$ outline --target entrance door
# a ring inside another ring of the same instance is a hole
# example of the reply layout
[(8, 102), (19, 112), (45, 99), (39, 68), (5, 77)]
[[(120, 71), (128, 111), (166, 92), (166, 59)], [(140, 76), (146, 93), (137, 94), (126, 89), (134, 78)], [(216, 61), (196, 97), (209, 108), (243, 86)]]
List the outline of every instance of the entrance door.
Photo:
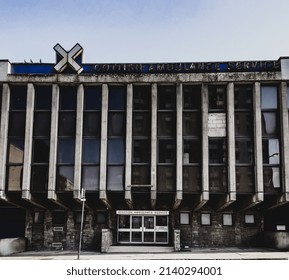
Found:
[[(168, 244), (168, 215), (144, 214), (141, 213), (137, 214), (131, 214), (127, 214), (118, 216), (118, 242), (121, 243), (147, 244)], [(135, 210), (131, 212), (136, 212)]]

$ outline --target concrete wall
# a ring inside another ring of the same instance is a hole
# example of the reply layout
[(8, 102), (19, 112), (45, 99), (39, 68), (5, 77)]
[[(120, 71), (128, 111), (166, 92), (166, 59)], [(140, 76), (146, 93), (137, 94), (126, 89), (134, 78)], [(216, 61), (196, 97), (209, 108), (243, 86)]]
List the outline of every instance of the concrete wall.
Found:
[(106, 253), (111, 245), (113, 244), (113, 235), (112, 230), (108, 229), (102, 229), (101, 244), (101, 251), (102, 253)]
[(16, 253), (22, 252), (25, 251), (25, 247), (26, 243), (25, 238), (7, 238), (3, 239), (0, 239), (0, 256), (10, 255)]

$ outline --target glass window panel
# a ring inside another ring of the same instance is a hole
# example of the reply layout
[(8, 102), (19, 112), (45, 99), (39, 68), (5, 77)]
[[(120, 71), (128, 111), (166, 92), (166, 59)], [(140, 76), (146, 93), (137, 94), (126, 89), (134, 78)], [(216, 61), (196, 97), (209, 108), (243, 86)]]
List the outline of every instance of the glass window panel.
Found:
[(83, 166), (82, 171), (82, 187), (87, 190), (96, 191), (98, 191), (99, 187), (99, 166)]
[(175, 187), (176, 183), (175, 181), (176, 179), (176, 175), (175, 166), (159, 166), (158, 169), (157, 179), (158, 183), (158, 191), (161, 192), (171, 192), (175, 191)]
[(190, 217), (189, 213), (182, 213), (181, 211), (180, 216), (180, 224), (183, 225), (189, 225), (190, 221), (189, 223), (189, 215)]
[(109, 86), (109, 92), (108, 105), (108, 109), (111, 110), (125, 110), (126, 104), (126, 87), (122, 86)]
[(254, 184), (254, 171), (253, 167), (245, 167), (241, 166), (243, 167), (236, 167), (236, 185), (237, 193), (252, 193), (255, 191)]
[(261, 108), (264, 109), (277, 109), (278, 105), (277, 94), (277, 87), (273, 86), (264, 86), (262, 87), (261, 88)]
[(167, 243), (168, 241), (168, 233), (166, 232), (156, 232), (156, 242), (161, 243)]
[(135, 185), (149, 185), (151, 180), (151, 173), (150, 166), (132, 166), (132, 184)]
[(33, 162), (36, 163), (49, 163), (50, 142), (48, 139), (47, 139), (34, 139), (33, 144)]
[(168, 220), (167, 216), (156, 216), (156, 226), (168, 226)]
[(134, 140), (133, 153), (133, 162), (136, 163), (149, 163), (150, 159), (150, 140), (146, 139), (144, 140)]
[(263, 139), (262, 143), (263, 145), (263, 163), (266, 164), (278, 164), (280, 163), (279, 150), (279, 140), (277, 139)]
[(183, 115), (183, 135), (186, 136), (198, 136), (198, 138), (201, 134), (201, 126), (202, 128), (201, 119), (201, 115), (198, 113), (191, 113), (185, 112)]
[(158, 135), (161, 136), (175, 136), (176, 132), (176, 114), (174, 113), (159, 113), (158, 116)]
[(59, 116), (59, 136), (75, 136), (76, 128), (76, 114), (74, 113), (60, 113)]
[(89, 113), (85, 112), (84, 114), (83, 127), (83, 136), (91, 136), (100, 137), (101, 123), (101, 117), (99, 113)]
[(138, 228), (142, 227), (142, 216), (132, 216), (132, 228), (136, 229), (140, 229)]
[(176, 87), (174, 86), (161, 86), (159, 85), (157, 89), (158, 93), (158, 109), (161, 110), (175, 110), (176, 106)]
[(117, 138), (119, 139), (109, 139), (108, 142), (108, 164), (124, 164), (124, 140), (121, 138)]
[(76, 110), (77, 98), (77, 87), (69, 86), (60, 86), (60, 110)]
[(8, 143), (8, 163), (11, 164), (19, 164), (23, 163), (24, 155), (24, 139), (10, 139)]
[(210, 87), (209, 88), (209, 110), (217, 110), (226, 111), (226, 87), (224, 86), (212, 86)]
[(243, 112), (236, 112), (235, 115), (235, 134), (236, 136), (240, 136), (251, 137), (253, 134), (253, 117), (251, 113)]
[(47, 190), (48, 182), (48, 166), (46, 165), (44, 166), (32, 166), (31, 177), (31, 185), (32, 191), (37, 192), (44, 192)]
[(124, 177), (124, 167), (122, 166), (108, 166), (107, 189), (113, 191), (123, 191)]
[(128, 215), (120, 215), (119, 218), (119, 228), (125, 228), (129, 229), (130, 227), (130, 216)]
[(176, 144), (174, 140), (159, 140), (159, 163), (175, 163), (176, 153)]
[(153, 243), (154, 241), (154, 233), (152, 232), (144, 232), (144, 242), (148, 242)]
[(213, 192), (219, 193), (217, 192), (223, 193), (227, 192), (227, 168), (225, 167), (221, 167), (213, 166), (215, 167), (210, 166), (209, 169), (209, 178), (210, 190), (213, 194)]
[(125, 133), (125, 114), (123, 113), (109, 113), (108, 133), (109, 136), (123, 136)]
[(262, 112), (262, 135), (265, 136), (273, 136), (278, 135), (278, 131), (279, 131), (278, 127), (277, 118), (277, 114), (272, 112)]
[(100, 156), (100, 140), (98, 139), (84, 139), (83, 142), (83, 163), (99, 164)]
[(118, 238), (119, 242), (130, 242), (130, 232), (119, 232), (118, 234)]
[(150, 110), (151, 108), (151, 86), (134, 86), (133, 89), (133, 110)]
[(255, 216), (252, 214), (246, 214), (245, 217), (245, 223), (248, 224), (255, 224)]
[(226, 139), (209, 139), (209, 162), (212, 163), (226, 163), (227, 154), (226, 153)]
[(151, 122), (151, 120), (150, 113), (133, 113), (133, 123), (132, 132), (133, 136), (150, 136)]
[(50, 86), (37, 86), (36, 84), (35, 89), (35, 109), (38, 110), (51, 110), (52, 94), (52, 87)]
[(50, 136), (51, 122), (51, 117), (50, 113), (38, 112), (34, 114), (34, 124), (33, 135), (36, 136)]
[(147, 229), (154, 229), (154, 216), (144, 216), (144, 227)]
[(263, 178), (265, 193), (277, 191), (281, 190), (280, 189), (280, 168), (278, 167), (264, 167), (263, 170)]
[(59, 139), (58, 141), (58, 145), (57, 162), (60, 163), (65, 163), (74, 164), (75, 156), (75, 140), (73, 139)]
[(193, 140), (189, 139), (185, 139), (184, 141), (183, 150), (184, 148), (183, 160), (183, 164), (198, 163), (202, 162), (201, 161), (202, 155), (201, 141), (196, 139)]
[(10, 112), (9, 117), (9, 128), (8, 132), (9, 136), (24, 136), (25, 134), (25, 121), (26, 115), (25, 113), (21, 113), (19, 112), (15, 113)]
[(236, 158), (236, 163), (243, 163), (252, 164), (253, 162), (253, 144), (251, 140), (236, 140), (235, 144)]
[(101, 106), (102, 98), (101, 93), (102, 95), (102, 90), (101, 86), (85, 86), (84, 89), (84, 110), (101, 110)]
[(247, 86), (239, 86), (235, 85), (234, 94), (234, 101), (235, 109), (252, 109), (253, 97), (253, 88), (251, 85)]
[(232, 214), (223, 214), (223, 225), (226, 226), (232, 226), (233, 224), (233, 218)]
[(199, 85), (184, 85), (183, 87), (184, 105), (184, 109), (193, 109), (200, 110), (201, 106), (201, 86)]
[(58, 191), (73, 191), (74, 187), (74, 167), (72, 166), (58, 166), (57, 169), (56, 180), (57, 184), (56, 187)]
[(201, 216), (201, 225), (211, 225), (211, 215), (207, 213), (202, 213)]
[(7, 183), (8, 187), (8, 191), (21, 191), (22, 178), (23, 174), (23, 166), (9, 166), (8, 169), (8, 181)]
[(10, 86), (11, 93), (10, 98), (10, 110), (26, 110), (27, 98), (27, 86)]
[(183, 191), (187, 193), (192, 192), (190, 193), (196, 192), (200, 192), (201, 190), (201, 172), (199, 167), (195, 167), (191, 166), (190, 167), (186, 166), (187, 167), (183, 167)]

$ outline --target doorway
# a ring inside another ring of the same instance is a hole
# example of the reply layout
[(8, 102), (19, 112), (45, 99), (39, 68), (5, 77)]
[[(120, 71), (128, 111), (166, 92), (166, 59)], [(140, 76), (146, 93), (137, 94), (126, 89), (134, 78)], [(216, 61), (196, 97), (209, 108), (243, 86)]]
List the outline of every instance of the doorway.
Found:
[(119, 210), (121, 211), (117, 211), (117, 222), (118, 220), (117, 229), (117, 242), (125, 244), (168, 244), (169, 238), (168, 226), (169, 218), (169, 211), (123, 211)]

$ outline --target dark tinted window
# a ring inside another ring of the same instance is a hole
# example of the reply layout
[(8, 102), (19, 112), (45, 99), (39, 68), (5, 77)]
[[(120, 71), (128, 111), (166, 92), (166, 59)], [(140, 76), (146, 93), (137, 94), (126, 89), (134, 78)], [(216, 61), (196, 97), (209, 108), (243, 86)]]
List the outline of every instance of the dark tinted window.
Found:
[(120, 86), (110, 86), (109, 88), (109, 92), (108, 109), (111, 110), (125, 110), (126, 104), (126, 87)]
[(101, 110), (101, 100), (102, 100), (101, 96), (102, 90), (100, 86), (85, 86), (84, 89), (84, 110)]
[(52, 87), (50, 86), (35, 86), (35, 109), (38, 110), (51, 110), (52, 94)]
[(57, 156), (58, 163), (63, 163), (74, 164), (75, 152), (75, 140), (73, 139), (59, 139), (58, 142), (58, 158)]
[(77, 98), (77, 89), (76, 87), (68, 86), (61, 86), (60, 89), (60, 110), (76, 110)]
[(27, 87), (25, 86), (10, 86), (11, 91), (10, 100), (10, 109), (13, 110), (26, 110), (27, 98)]
[(40, 112), (38, 112), (34, 114), (34, 126), (33, 135), (36, 136), (50, 136), (51, 122), (51, 117), (50, 113)]

